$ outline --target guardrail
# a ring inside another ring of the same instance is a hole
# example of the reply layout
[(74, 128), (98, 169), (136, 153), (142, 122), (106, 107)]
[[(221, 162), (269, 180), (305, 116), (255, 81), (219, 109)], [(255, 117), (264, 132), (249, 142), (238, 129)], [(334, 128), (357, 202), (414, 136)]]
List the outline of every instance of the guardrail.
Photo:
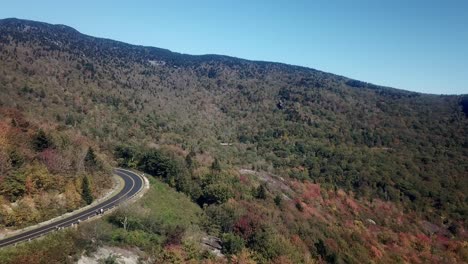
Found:
[[(64, 226), (59, 227), (58, 229), (54, 228), (44, 233), (39, 234), (35, 236), (31, 237), (26, 240), (19, 241), (11, 245), (11, 246), (15, 247), (20, 244), (29, 242), (49, 234), (50, 233), (72, 227), (77, 226), (81, 221), (79, 218), (78, 220)], [(136, 172), (131, 171), (131, 172), (139, 177), (140, 177), (143, 182), (143, 188), (140, 189), (136, 192), (130, 196), (124, 196), (119, 198), (118, 200), (129, 201), (130, 201), (138, 195), (145, 189), (147, 181), (146, 177), (144, 177), (144, 174), (140, 174)], [(113, 205), (106, 209), (104, 209), (102, 214), (99, 214), (102, 216), (114, 210), (121, 205), (122, 201), (119, 201), (119, 202)], [(82, 221), (87, 221), (95, 217), (100, 215), (98, 214), (94, 215), (91, 215), (87, 217), (88, 218)]]

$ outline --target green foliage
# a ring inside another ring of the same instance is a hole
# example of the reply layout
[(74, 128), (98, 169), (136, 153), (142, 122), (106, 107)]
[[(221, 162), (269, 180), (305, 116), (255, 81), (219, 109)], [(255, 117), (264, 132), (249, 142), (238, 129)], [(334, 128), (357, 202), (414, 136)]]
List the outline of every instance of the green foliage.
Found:
[(101, 264), (117, 264), (119, 263), (118, 259), (121, 258), (117, 255), (111, 254), (105, 258), (99, 260), (98, 263)]
[(186, 231), (201, 224), (203, 219), (203, 212), (197, 205), (190, 201), (189, 197), (172, 189), (166, 184), (158, 180), (151, 179), (151, 187), (144, 197), (139, 201), (137, 205), (127, 206), (123, 206), (106, 219), (117, 228), (112, 231), (111, 241), (120, 245), (128, 245), (137, 246), (151, 252), (167, 244), (176, 245), (181, 244), (182, 239)]
[(156, 245), (160, 245), (162, 243), (162, 239), (159, 235), (146, 232), (142, 230), (136, 230), (126, 231), (122, 229), (117, 229), (112, 232), (111, 236), (111, 240), (118, 245), (129, 245), (144, 248), (152, 248)]
[(196, 155), (196, 154), (192, 149), (187, 155), (185, 159), (187, 167), (191, 172), (196, 166), (196, 161), (194, 159)]
[(301, 202), (300, 201), (296, 201), (295, 204), (296, 209), (300, 211), (301, 212), (305, 211), (304, 210), (304, 208)]
[(132, 149), (119, 147), (115, 152), (116, 157), (120, 160), (121, 164), (126, 164), (130, 161), (136, 162), (139, 168), (145, 172), (159, 178), (178, 190), (187, 194), (200, 205), (217, 203), (216, 204), (223, 203), (234, 196), (232, 188), (221, 173), (221, 168), (216, 158), (211, 167), (212, 171), (217, 173), (211, 175), (207, 175), (205, 180), (191, 178), (187, 169), (187, 157), (184, 161), (161, 150), (145, 150), (138, 152)]
[[(80, 194), (83, 185), (80, 177), (82, 168), (80, 160), (83, 147), (89, 146), (87, 140), (81, 136), (76, 135), (74, 131), (69, 131), (60, 129), (55, 131), (38, 129), (35, 123), (27, 121), (19, 110), (6, 110), (0, 106), (0, 171), (1, 175), (0, 180), (0, 226), (7, 226), (14, 229), (50, 219), (66, 212), (74, 210), (83, 205), (83, 198)], [(98, 166), (92, 170), (88, 171), (88, 179), (92, 179), (94, 185), (92, 190), (101, 195), (103, 189), (110, 187), (110, 178), (102, 166)]]
[(274, 202), (276, 206), (280, 206), (282, 203), (283, 198), (282, 197), (281, 195), (277, 194), (274, 199)]
[(167, 157), (162, 152), (157, 150), (152, 150), (154, 151), (145, 152), (138, 163), (140, 169), (152, 175), (163, 179), (164, 180), (170, 180), (170, 178), (174, 177), (179, 174), (179, 169), (176, 164), (174, 160)]
[(263, 200), (267, 198), (267, 190), (264, 184), (260, 184), (255, 190), (254, 193), (254, 197), (256, 197), (258, 199), (263, 199)]
[(270, 261), (280, 256), (295, 255), (294, 249), (290, 242), (283, 237), (277, 233), (271, 227), (266, 229), (260, 230), (254, 234), (252, 238), (249, 242), (249, 246), (257, 252), (264, 258), (269, 261)]
[(211, 166), (211, 170), (215, 173), (219, 173), (221, 170), (221, 166), (218, 159), (216, 158), (215, 158)]
[(190, 201), (190, 198), (183, 194), (175, 191), (165, 184), (157, 180), (151, 180), (151, 188), (143, 198), (142, 202), (145, 207), (149, 209), (153, 218), (160, 218), (163, 222), (178, 226), (187, 227), (191, 224), (195, 224), (199, 223), (202, 210), (197, 205)]
[(82, 180), (82, 193), (81, 191), (82, 198), (88, 205), (92, 203), (94, 199), (92, 194), (88, 177), (84, 176)]
[(128, 146), (124, 146), (120, 145), (115, 148), (114, 154), (120, 166), (132, 168), (136, 168), (138, 166), (137, 161), (139, 159), (140, 155), (136, 149)]
[(245, 242), (243, 238), (235, 234), (231, 233), (224, 233), (222, 236), (222, 253), (230, 255), (234, 255), (238, 253), (244, 248), (245, 244)]
[(216, 233), (220, 232), (224, 233), (228, 233), (233, 231), (233, 227), (235, 223), (240, 216), (240, 212), (236, 208), (229, 204), (225, 204), (219, 205), (215, 204), (207, 206), (205, 211), (210, 219), (212, 224), (219, 229), (214, 232)]
[(89, 169), (93, 169), (97, 167), (98, 164), (96, 155), (92, 147), (89, 147), (86, 154), (84, 161), (85, 167)]
[[(31, 111), (49, 120), (55, 120), (58, 113), (65, 125), (74, 126), (86, 135), (97, 139), (109, 149), (118, 144), (136, 145), (140, 142), (172, 145), (202, 153), (208, 153), (216, 158), (212, 165), (212, 174), (220, 171), (219, 161), (245, 167), (252, 166), (300, 180), (312, 180), (330, 187), (335, 185), (348, 191), (352, 191), (365, 198), (379, 198), (400, 203), (410, 209), (421, 211), (425, 208), (435, 208), (434, 212), (424, 212), (430, 219), (439, 219), (443, 216), (461, 220), (468, 208), (464, 202), (467, 186), (465, 174), (468, 159), (466, 130), (468, 126), (466, 115), (466, 96), (440, 96), (421, 94), (383, 87), (310, 69), (265, 62), (248, 62), (232, 58), (213, 56), (190, 56), (150, 49), (164, 64), (157, 67), (149, 67), (146, 49), (110, 42), (103, 43), (98, 50), (88, 48), (102, 41), (77, 36), (71, 39), (55, 32), (53, 27), (26, 37), (12, 27), (3, 34), (21, 42), (33, 38), (39, 41), (26, 44), (37, 50), (50, 57), (70, 72), (69, 88), (65, 94), (45, 76), (40, 74), (30, 75), (39, 65), (20, 60), (22, 51), (9, 52), (2, 55), (2, 69), (17, 80), (9, 85), (2, 99), (10, 107), (13, 103), (27, 106)], [(59, 56), (43, 40), (42, 33), (62, 43), (68, 43)], [(193, 173), (193, 158), (188, 156), (185, 167)], [(125, 166), (137, 168), (135, 160), (125, 158)], [(86, 60), (76, 56), (81, 52), (90, 54)], [(157, 173), (166, 174), (165, 169), (149, 168)], [(235, 144), (227, 146), (220, 145), (226, 140)], [(138, 153), (120, 153), (136, 157)], [(179, 189), (186, 189), (185, 183), (179, 185)], [(122, 58), (116, 65), (114, 57)], [(30, 70), (18, 71), (19, 67)], [(121, 66), (130, 70), (121, 71)], [(29, 100), (36, 95), (38, 100)], [(207, 100), (193, 100), (202, 97)], [(46, 66), (52, 62), (45, 61)]]
[(42, 263), (68, 263), (76, 261), (78, 257), (80, 257), (82, 253), (90, 244), (88, 239), (89, 233), (80, 233), (74, 230), (71, 229), (51, 234), (39, 240), (34, 240), (30, 242), (20, 244), (14, 247), (7, 247), (0, 250), (0, 258), (2, 264)]
[(7, 197), (12, 201), (16, 201), (18, 198), (23, 196), (26, 191), (25, 183), (26, 181), (26, 175), (22, 172), (19, 171), (7, 177), (6, 177), (2, 183), (2, 187), (1, 194), (6, 196)]
[(231, 187), (228, 185), (224, 183), (215, 183), (204, 186), (202, 196), (199, 198), (198, 203), (202, 205), (205, 204), (220, 204), (226, 202), (229, 198), (233, 197), (233, 193)]
[(315, 243), (315, 247), (317, 251), (317, 252), (323, 259), (327, 261), (327, 263), (338, 263), (338, 258), (335, 252), (330, 252), (330, 251), (322, 239), (319, 239), (317, 243)]
[[(423, 243), (418, 243), (421, 256), (409, 255), (413, 238), (405, 238), (406, 232), (427, 232), (417, 228), (422, 219), (438, 224), (443, 237), (446, 228), (454, 235), (466, 229), (467, 202), (468, 125), (466, 96), (440, 96), (414, 93), (375, 85), (310, 69), (274, 63), (245, 61), (234, 58), (214, 56), (191, 56), (155, 49), (67, 34), (61, 28), (32, 22), (9, 22), (0, 25), (2, 49), (0, 64), (5, 76), (9, 76), (8, 85), (0, 84), (2, 91), (0, 103), (13, 108), (20, 104), (40, 120), (61, 122), (57, 130), (73, 126), (84, 136), (96, 139), (107, 149), (123, 144), (133, 147), (118, 147), (115, 152), (119, 165), (140, 169), (156, 177), (205, 207), (210, 221), (206, 226), (215, 234), (237, 232), (245, 236), (246, 244), (259, 262), (306, 263), (308, 253), (316, 253), (315, 257), (330, 262), (362, 263), (367, 262), (391, 263), (403, 260), (417, 262), (456, 262), (465, 251), (452, 240), (438, 243), (434, 252), (424, 252)], [(121, 217), (114, 223), (116, 240), (156, 250), (152, 245), (160, 247), (170, 240), (178, 242), (181, 225), (166, 225), (169, 221), (187, 222), (178, 210), (182, 206), (165, 201), (172, 208), (164, 210), (160, 219), (155, 215), (131, 218), (129, 230), (121, 230)], [(235, 169), (249, 168), (279, 175), (287, 186), (295, 179), (294, 186), (311, 181), (321, 186), (325, 203), (311, 196), (290, 196), (293, 200), (280, 201), (281, 196), (260, 201), (252, 199), (251, 179), (242, 178), (242, 183), (237, 182)], [(47, 135), (39, 137), (36, 151), (17, 151), (17, 160), (10, 150), (6, 151), (13, 168), (5, 177), (11, 197), (21, 189), (12, 176), (33, 156), (49, 147)], [(66, 92), (40, 70), (44, 67), (58, 66), (68, 72)], [(367, 216), (383, 224), (377, 228), (368, 228), (364, 220)], [(398, 222), (406, 212), (415, 220), (403, 225)], [(21, 32), (24, 23), (43, 30)], [(337, 198), (340, 193), (353, 193), (356, 199), (348, 204), (348, 196)], [(374, 201), (367, 207), (369, 199), (390, 202), (373, 207)], [(25, 128), (19, 119), (13, 118), (17, 131)], [(150, 65), (149, 57), (162, 61), (164, 65)], [(63, 44), (60, 48), (50, 45), (50, 39)], [(167, 253), (168, 260), (181, 260), (176, 255)], [(304, 259), (297, 258), (294, 252), (304, 252)], [(159, 149), (134, 148), (139, 144)], [(386, 210), (387, 205), (394, 203), (397, 209)], [(383, 235), (377, 230), (384, 230), (392, 235)], [(447, 223), (460, 223), (460, 229)], [(86, 60), (76, 54), (87, 54)], [(165, 152), (166, 145), (173, 149)]]
[(53, 147), (53, 142), (51, 138), (41, 129), (39, 129), (37, 133), (34, 137), (32, 143), (35, 150), (35, 151), (39, 152), (45, 150), (45, 149)]

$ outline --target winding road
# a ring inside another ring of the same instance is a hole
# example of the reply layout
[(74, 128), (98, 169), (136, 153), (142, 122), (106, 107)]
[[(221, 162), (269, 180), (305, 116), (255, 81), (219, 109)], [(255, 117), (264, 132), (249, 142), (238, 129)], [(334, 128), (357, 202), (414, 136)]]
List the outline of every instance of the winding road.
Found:
[(106, 211), (115, 207), (123, 202), (128, 200), (141, 191), (145, 185), (143, 177), (133, 172), (123, 169), (117, 168), (114, 169), (114, 173), (122, 178), (124, 182), (124, 186), (119, 193), (100, 203), (92, 206), (82, 211), (62, 219), (57, 220), (47, 224), (0, 240), (0, 248), (5, 246), (12, 245), (39, 237), (56, 230), (70, 226), (98, 215), (97, 212), (101, 209)]

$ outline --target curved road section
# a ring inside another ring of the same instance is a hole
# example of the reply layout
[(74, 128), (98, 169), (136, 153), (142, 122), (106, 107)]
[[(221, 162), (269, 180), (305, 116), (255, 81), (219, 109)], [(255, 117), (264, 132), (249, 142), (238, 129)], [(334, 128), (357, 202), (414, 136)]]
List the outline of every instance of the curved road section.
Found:
[(5, 246), (12, 245), (39, 237), (56, 230), (63, 228), (68, 227), (95, 216), (103, 209), (104, 212), (115, 207), (125, 201), (126, 201), (134, 196), (144, 188), (144, 181), (143, 177), (133, 172), (118, 168), (113, 172), (124, 180), (124, 188), (117, 194), (99, 204), (65, 218), (52, 222), (49, 224), (32, 229), (4, 239), (0, 241), (0, 248)]

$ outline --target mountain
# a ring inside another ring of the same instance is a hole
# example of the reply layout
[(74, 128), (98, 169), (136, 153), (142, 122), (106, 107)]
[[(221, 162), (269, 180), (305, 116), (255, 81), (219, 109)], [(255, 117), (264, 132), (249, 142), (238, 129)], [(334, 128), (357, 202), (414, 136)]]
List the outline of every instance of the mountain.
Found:
[[(70, 27), (16, 19), (2, 19), (0, 25), (0, 107), (16, 108), (31, 118), (44, 122), (56, 122), (60, 127), (75, 129), (100, 144), (102, 150), (114, 155), (121, 165), (134, 166), (158, 176), (202, 206), (209, 205), (205, 212), (211, 220), (235, 207), (255, 208), (261, 204), (273, 212), (286, 212), (273, 206), (273, 197), (289, 197), (293, 210), (299, 210), (302, 216), (294, 216), (300, 221), (312, 223), (301, 218), (313, 203), (301, 196), (319, 187), (315, 197), (338, 204), (339, 197), (374, 212), (373, 200), (389, 203), (419, 221), (416, 230), (431, 236), (435, 231), (426, 231), (423, 222), (438, 226), (439, 235), (466, 242), (468, 174), (468, 95), (436, 95), (416, 93), (372, 84), (308, 68), (271, 62), (252, 61), (219, 55), (192, 56), (158, 48), (139, 46), (84, 35)], [(397, 254), (381, 239), (375, 246), (379, 253), (337, 253), (337, 247), (350, 248), (365, 241), (335, 245), (327, 239), (344, 235), (328, 226), (320, 224), (320, 231), (309, 233), (290, 223), (284, 225), (284, 232), (297, 237), (312, 257), (320, 260), (358, 262), (373, 254), (373, 258), (383, 257), (390, 262)], [(221, 223), (213, 220), (222, 234), (229, 234), (229, 242), (242, 239), (247, 247), (267, 261), (280, 257), (259, 246), (283, 239), (278, 235), (260, 244), (261, 237), (248, 236), (240, 226), (220, 227)], [(271, 205), (246, 190), (263, 186)], [(385, 227), (397, 233), (403, 231), (389, 223)], [(249, 225), (256, 221), (249, 218), (240, 222)], [(466, 252), (461, 254), (451, 258), (458, 262)], [(419, 252), (420, 261), (426, 253), (425, 249)], [(158, 165), (167, 163), (169, 169), (163, 169)], [(244, 179), (247, 187), (238, 187)], [(314, 235), (322, 238), (309, 240)], [(331, 212), (329, 217), (339, 218)], [(223, 198), (219, 193), (230, 194)]]

